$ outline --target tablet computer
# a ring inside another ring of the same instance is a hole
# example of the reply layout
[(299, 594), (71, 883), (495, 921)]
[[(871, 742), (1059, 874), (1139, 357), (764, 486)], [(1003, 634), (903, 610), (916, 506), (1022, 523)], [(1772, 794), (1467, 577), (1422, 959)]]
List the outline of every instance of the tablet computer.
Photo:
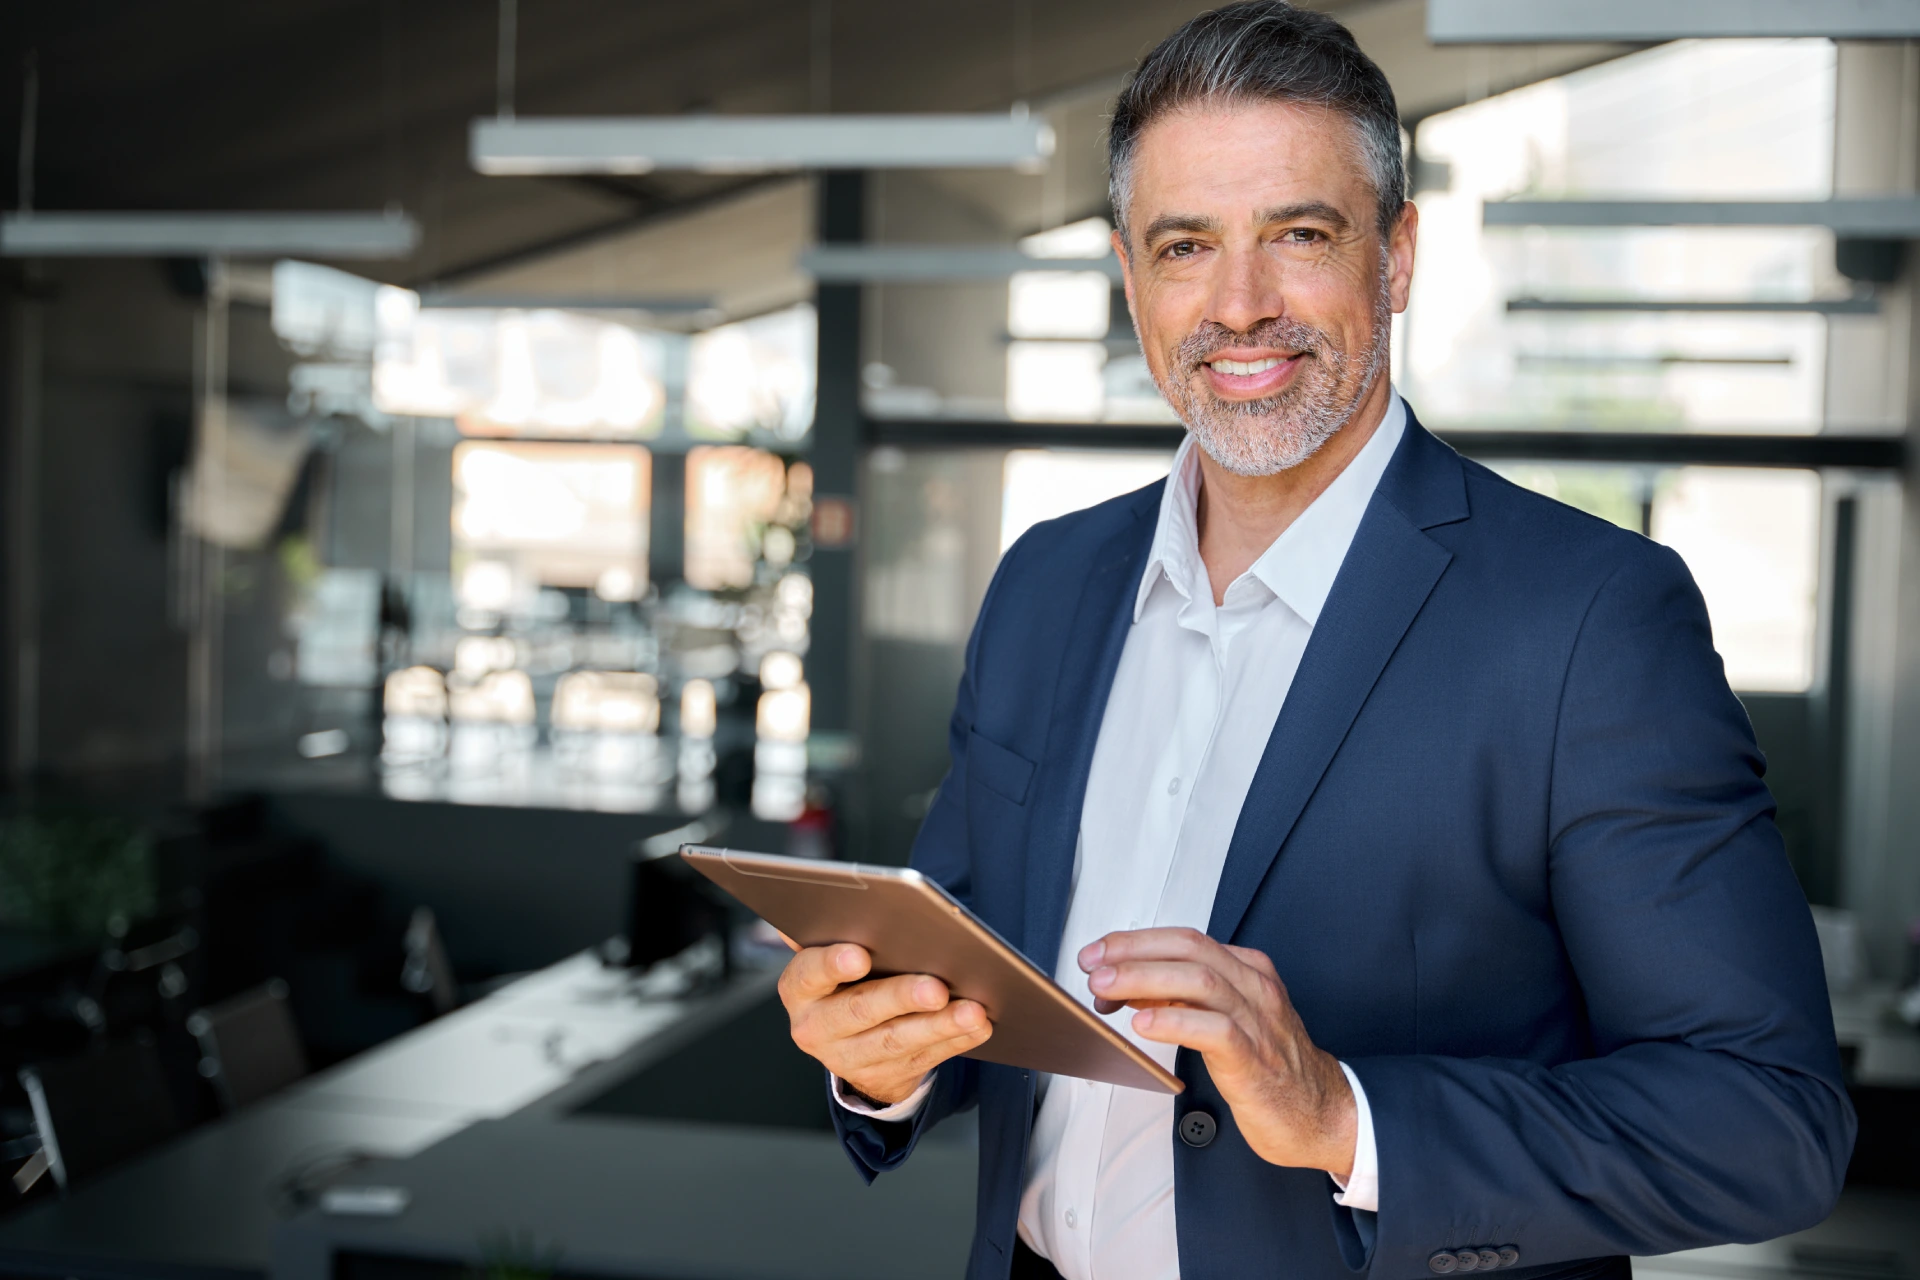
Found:
[(912, 972), (941, 978), (955, 995), (980, 1002), (993, 1025), (993, 1036), (966, 1057), (1168, 1094), (1181, 1093), (1185, 1084), (1094, 1014), (937, 884), (913, 870), (775, 856), (688, 845), (680, 851), (686, 861), (800, 946), (858, 943), (872, 954), (874, 978)]

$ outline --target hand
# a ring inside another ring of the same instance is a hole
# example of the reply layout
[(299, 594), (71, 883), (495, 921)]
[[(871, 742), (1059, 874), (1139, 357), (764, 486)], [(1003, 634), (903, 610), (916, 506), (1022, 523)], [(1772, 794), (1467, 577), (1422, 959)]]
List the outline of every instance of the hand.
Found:
[(989, 1038), (993, 1030), (982, 1006), (971, 1000), (951, 999), (945, 983), (926, 975), (904, 975), (861, 982), (871, 970), (871, 957), (865, 949), (851, 943), (799, 949), (779, 978), (778, 992), (790, 1018), (792, 1038), (800, 1048), (865, 1097), (889, 1105), (909, 1098), (927, 1072), (950, 1058), (977, 1047)]
[(1276, 1165), (1323, 1169), (1341, 1179), (1350, 1177), (1356, 1142), (1357, 1113), (1352, 1091), (1336, 1058), (1313, 1045), (1269, 957), (1255, 950), (1225, 945), (1194, 929), (1161, 928), (1111, 933), (1084, 948), (1077, 957), (1101, 1013), (1134, 1007), (1133, 1030), (1145, 1039), (1184, 1046), (1200, 1052), (1239, 1129), (1257, 1155)]

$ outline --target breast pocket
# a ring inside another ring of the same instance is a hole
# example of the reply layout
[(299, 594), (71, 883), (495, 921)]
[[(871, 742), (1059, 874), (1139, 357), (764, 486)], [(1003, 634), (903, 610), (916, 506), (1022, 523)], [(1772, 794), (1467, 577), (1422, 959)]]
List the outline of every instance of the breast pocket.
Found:
[(967, 766), (969, 781), (976, 783), (1016, 805), (1024, 805), (1036, 764), (1025, 757), (987, 738), (976, 731), (969, 731)]

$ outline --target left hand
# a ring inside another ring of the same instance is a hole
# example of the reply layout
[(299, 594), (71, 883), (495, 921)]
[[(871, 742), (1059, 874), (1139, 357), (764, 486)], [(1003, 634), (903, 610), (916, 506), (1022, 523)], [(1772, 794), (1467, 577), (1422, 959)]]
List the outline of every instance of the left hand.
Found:
[(1277, 1165), (1322, 1169), (1343, 1180), (1351, 1174), (1357, 1132), (1355, 1097), (1336, 1058), (1313, 1045), (1269, 957), (1260, 951), (1225, 945), (1192, 928), (1160, 928), (1111, 933), (1084, 948), (1077, 957), (1101, 1013), (1134, 1007), (1133, 1030), (1145, 1039), (1184, 1046), (1200, 1052), (1243, 1137), (1258, 1156)]

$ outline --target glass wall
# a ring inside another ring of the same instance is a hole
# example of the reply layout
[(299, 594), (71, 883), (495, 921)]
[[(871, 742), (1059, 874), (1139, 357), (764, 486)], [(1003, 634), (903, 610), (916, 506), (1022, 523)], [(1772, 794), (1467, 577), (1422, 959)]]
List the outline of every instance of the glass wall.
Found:
[[(1835, 49), (1825, 40), (1678, 42), (1434, 116), (1418, 125), (1412, 169), (1421, 218), (1418, 267), (1401, 337), (1400, 385), (1431, 425), (1653, 430), (1816, 431), (1822, 418), (1826, 321), (1819, 313), (1740, 313), (1741, 304), (1802, 302), (1847, 296), (1850, 286), (1835, 272), (1832, 234), (1812, 228), (1688, 228), (1631, 226), (1585, 229), (1483, 226), (1483, 204), (1508, 199), (1822, 199), (1831, 190)], [(1598, 308), (1714, 302), (1732, 304), (1720, 314)]]

